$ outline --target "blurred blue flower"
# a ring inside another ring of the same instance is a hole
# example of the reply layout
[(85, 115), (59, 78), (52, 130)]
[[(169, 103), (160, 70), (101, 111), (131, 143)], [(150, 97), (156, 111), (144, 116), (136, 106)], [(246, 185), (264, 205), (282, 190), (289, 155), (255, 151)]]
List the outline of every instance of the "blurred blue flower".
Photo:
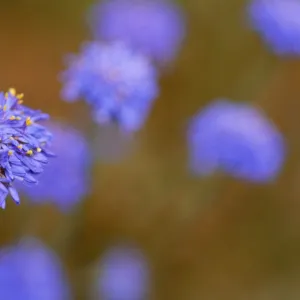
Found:
[(94, 120), (100, 124), (108, 124), (115, 121), (125, 131), (136, 131), (142, 126), (148, 114), (154, 100), (158, 94), (157, 77), (155, 69), (152, 67), (146, 58), (131, 50), (124, 45), (119, 43), (107, 44), (96, 42), (91, 42), (83, 45), (82, 52), (77, 56), (70, 57), (69, 64), (69, 69), (62, 74), (62, 79), (65, 84), (62, 93), (62, 97), (67, 101), (72, 102), (77, 100), (82, 97), (92, 106)]
[(106, 0), (93, 7), (89, 16), (90, 24), (95, 37), (109, 41), (117, 40), (121, 40), (158, 62), (166, 63), (174, 59), (179, 49), (185, 35), (185, 21), (181, 10), (173, 2), (165, 0)]
[(300, 11), (300, 0), (253, 0), (249, 7), (249, 14), (251, 23), (254, 30), (261, 34), (266, 43), (271, 47), (276, 54), (281, 55), (300, 55), (300, 21), (299, 17)]
[(5, 209), (6, 203), (6, 198), (9, 192), (16, 203), (19, 203), (20, 201), (17, 191), (13, 186), (13, 182), (16, 180), (31, 184), (37, 183), (35, 175), (43, 172), (43, 167), (48, 161), (48, 157), (54, 156), (48, 149), (48, 143), (52, 136), (46, 128), (38, 124), (37, 122), (48, 118), (48, 115), (42, 113), (41, 111), (33, 110), (22, 105), (23, 94), (16, 94), (15, 89), (11, 89), (6, 93), (0, 93), (0, 206)]
[(35, 186), (20, 186), (20, 190), (26, 194), (32, 202), (41, 203), (48, 201), (55, 203), (64, 211), (66, 211), (70, 209), (86, 196), (89, 192), (91, 180), (90, 176), (92, 159), (89, 147), (84, 137), (76, 130), (61, 123), (48, 123), (48, 127), (54, 133), (54, 137), (50, 147), (56, 152), (57, 157), (45, 170), (38, 178), (40, 182)]
[(117, 248), (117, 246), (106, 253), (100, 262), (99, 268), (100, 272), (98, 280), (98, 293), (102, 300), (138, 300), (145, 299), (149, 291), (149, 271), (148, 266), (141, 252), (135, 249), (124, 247)]
[(0, 252), (0, 281), (1, 299), (12, 300), (65, 300), (69, 299), (69, 293), (59, 260), (53, 253), (42, 244), (36, 240), (30, 238), (25, 240), (18, 245), (11, 247), (3, 248)]
[(188, 136), (190, 155), (191, 168), (197, 173), (204, 175), (208, 175), (217, 169), (221, 169), (232, 176), (255, 182), (265, 182), (273, 179), (279, 172), (283, 164), (285, 156), (285, 146), (283, 138), (273, 125), (272, 123), (268, 121), (260, 111), (246, 104), (236, 103), (225, 100), (217, 100), (193, 118), (189, 127)]

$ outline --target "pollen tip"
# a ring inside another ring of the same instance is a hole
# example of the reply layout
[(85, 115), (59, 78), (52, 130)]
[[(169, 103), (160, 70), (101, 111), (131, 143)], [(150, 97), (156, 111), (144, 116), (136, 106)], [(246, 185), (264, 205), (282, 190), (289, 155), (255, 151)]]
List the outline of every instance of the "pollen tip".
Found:
[(25, 96), (23, 95), (25, 94), (21, 93), (16, 95), (17, 99), (21, 100), (22, 101), (21, 99)]
[(33, 154), (33, 151), (31, 150), (29, 150), (25, 153), (30, 156)]
[(16, 89), (15, 88), (11, 88), (7, 91), (13, 96), (16, 96)]
[(30, 117), (27, 117), (26, 120), (26, 125), (29, 126), (33, 124), (33, 122)]

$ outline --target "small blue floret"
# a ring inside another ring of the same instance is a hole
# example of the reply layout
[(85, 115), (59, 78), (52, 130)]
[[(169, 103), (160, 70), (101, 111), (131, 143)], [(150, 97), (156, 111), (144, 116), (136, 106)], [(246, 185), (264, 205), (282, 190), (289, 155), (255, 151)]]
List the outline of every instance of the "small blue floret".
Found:
[(14, 300), (66, 300), (70, 299), (70, 293), (60, 262), (56, 256), (40, 242), (32, 238), (26, 238), (16, 245), (10, 247), (2, 248), (0, 251), (0, 281), (1, 299)]
[(164, 64), (173, 60), (179, 50), (185, 35), (185, 19), (183, 13), (180, 9), (174, 2), (165, 0), (106, 0), (98, 4), (93, 7), (88, 17), (90, 21), (92, 31), (95, 38), (108, 41), (121, 40), (135, 49), (143, 53), (155, 61)]
[(275, 127), (258, 109), (246, 104), (239, 104), (231, 102), (227, 100), (217, 100), (199, 113), (192, 120), (188, 132), (188, 142), (190, 154), (190, 164), (193, 171), (199, 174), (208, 175), (219, 169), (235, 177), (255, 182), (265, 182), (274, 179), (278, 174), (282, 168), (286, 152), (284, 140), (282, 136)]
[(89, 193), (91, 181), (90, 175), (92, 162), (90, 149), (86, 140), (78, 131), (64, 124), (51, 122), (46, 125), (55, 136), (51, 142), (51, 147), (57, 156), (55, 160), (45, 168), (44, 172), (38, 177), (39, 183), (35, 186), (21, 185), (17, 187), (35, 203), (43, 203), (48, 201), (54, 203), (64, 211), (68, 211), (83, 199)]
[(252, 28), (260, 34), (264, 40), (276, 54), (287, 56), (296, 56), (300, 55), (300, 0), (253, 0), (249, 7), (248, 11)]
[(48, 163), (48, 158), (54, 155), (48, 148), (48, 143), (52, 137), (51, 133), (44, 127), (37, 122), (47, 119), (48, 115), (44, 114), (40, 111), (30, 109), (22, 104), (23, 94), (16, 94), (15, 89), (11, 89), (6, 93), (0, 93), (0, 207), (5, 208), (7, 195), (10, 194), (17, 204), (21, 201), (13, 184), (15, 180), (21, 181), (30, 184), (37, 184), (36, 175), (43, 172), (44, 165)]
[(105, 44), (98, 42), (91, 42), (85, 44), (82, 48), (81, 53), (77, 56), (70, 57), (68, 69), (62, 74), (62, 78), (64, 85), (62, 92), (62, 97), (67, 101), (72, 102), (82, 98), (90, 105), (93, 112), (93, 116), (95, 121), (100, 124), (107, 124), (115, 122), (125, 131), (130, 132), (140, 129), (148, 115), (154, 101), (158, 94), (157, 77), (156, 70), (149, 62), (147, 58), (128, 48), (122, 43)]

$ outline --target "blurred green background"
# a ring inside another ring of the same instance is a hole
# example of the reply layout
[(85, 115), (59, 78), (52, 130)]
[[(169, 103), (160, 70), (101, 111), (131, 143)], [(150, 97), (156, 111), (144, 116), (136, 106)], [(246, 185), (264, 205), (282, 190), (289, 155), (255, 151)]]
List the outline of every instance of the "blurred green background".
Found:
[[(245, 16), (246, 0), (181, 0), (181, 4), (187, 16), (187, 36), (181, 52), (172, 69), (165, 73), (160, 80), (161, 92), (145, 128), (137, 135), (135, 148), (122, 160), (115, 163), (98, 162), (93, 166), (93, 193), (72, 213), (63, 216), (53, 205), (34, 206), (24, 199), (19, 207), (9, 200), (5, 211), (0, 211), (0, 245), (11, 243), (26, 235), (35, 235), (56, 250), (66, 267), (76, 299), (87, 299), (93, 265), (108, 247), (122, 241), (134, 243), (142, 249), (149, 259), (152, 267), (153, 285), (151, 299), (166, 300), (227, 300), (288, 300), (300, 299), (300, 170), (299, 166), (300, 148), (300, 61), (280, 59), (272, 56), (256, 35), (249, 30)], [(63, 56), (70, 52), (77, 52), (81, 43), (91, 38), (85, 22), (85, 14), (93, 0), (2, 0), (0, 26), (0, 88), (5, 90), (12, 86), (25, 93), (25, 100), (28, 105), (48, 112), (55, 118), (62, 118), (88, 133), (93, 126), (85, 105), (81, 103), (71, 105), (59, 100), (60, 85), (57, 76), (63, 68)], [(188, 118), (212, 100), (219, 97), (250, 101), (262, 107), (286, 136), (289, 149), (287, 163), (279, 179), (273, 184), (257, 186), (216, 176), (204, 179), (192, 177), (187, 171), (187, 151), (185, 143), (185, 134)]]

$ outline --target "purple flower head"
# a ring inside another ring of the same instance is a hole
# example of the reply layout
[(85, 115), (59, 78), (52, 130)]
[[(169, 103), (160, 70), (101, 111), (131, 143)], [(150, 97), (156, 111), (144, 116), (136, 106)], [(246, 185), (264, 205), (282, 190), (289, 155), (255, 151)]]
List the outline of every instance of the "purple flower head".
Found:
[(57, 157), (45, 170), (42, 174), (38, 177), (39, 181), (37, 185), (33, 187), (24, 185), (20, 186), (20, 190), (24, 192), (34, 203), (42, 203), (46, 201), (54, 202), (56, 204), (64, 211), (70, 209), (88, 194), (90, 186), (91, 155), (89, 147), (86, 140), (79, 132), (72, 128), (59, 123), (48, 123), (48, 126), (54, 134), (54, 137), (51, 146)]
[(25, 300), (65, 300), (69, 299), (69, 293), (59, 260), (57, 258), (52, 252), (39, 242), (33, 239), (27, 239), (18, 245), (2, 249), (0, 253), (0, 281), (1, 299), (16, 300), (24, 299)]
[(114, 248), (107, 252), (102, 259), (99, 266), (100, 270), (98, 281), (98, 293), (101, 297), (101, 299), (108, 300), (136, 300), (145, 299), (148, 293), (149, 277), (149, 273), (148, 266), (142, 254), (138, 250), (129, 248)]
[(264, 116), (260, 111), (246, 104), (239, 104), (225, 100), (217, 100), (192, 119), (188, 133), (188, 137), (191, 167), (195, 172), (203, 175), (207, 175), (218, 169), (220, 169), (234, 177), (240, 178), (255, 182), (265, 182), (273, 179), (279, 172), (283, 164), (285, 155), (285, 146), (283, 138), (273, 125)]
[(259, 33), (265, 41), (273, 50), (278, 55), (300, 55), (300, 0), (253, 0), (249, 7), (249, 13), (250, 19), (253, 29)]
[(62, 97), (67, 101), (72, 102), (77, 100), (82, 97), (89, 103), (92, 108), (95, 121), (101, 124), (108, 124), (112, 122), (117, 122), (124, 131), (136, 131), (142, 126), (158, 93), (157, 78), (156, 72), (147, 59), (120, 43), (106, 44), (98, 42), (91, 42), (84, 45), (80, 54), (70, 58), (69, 67), (62, 75), (62, 79), (65, 84), (62, 93)]
[(172, 2), (165, 0), (107, 0), (96, 5), (92, 10), (89, 16), (92, 30), (95, 37), (109, 41), (118, 40), (123, 41), (135, 49), (140, 51), (156, 61), (164, 63), (168, 62), (174, 59), (179, 49), (185, 35), (185, 21), (181, 10)]
[(5, 208), (7, 195), (10, 194), (16, 203), (20, 202), (18, 194), (13, 185), (14, 181), (17, 180), (29, 184), (33, 184), (37, 183), (35, 175), (42, 173), (44, 165), (48, 163), (48, 157), (54, 156), (48, 149), (48, 143), (52, 136), (49, 131), (37, 122), (47, 119), (48, 115), (42, 113), (41, 111), (33, 110), (22, 105), (23, 94), (16, 94), (15, 89), (11, 89), (6, 93), (0, 93), (0, 207)]

